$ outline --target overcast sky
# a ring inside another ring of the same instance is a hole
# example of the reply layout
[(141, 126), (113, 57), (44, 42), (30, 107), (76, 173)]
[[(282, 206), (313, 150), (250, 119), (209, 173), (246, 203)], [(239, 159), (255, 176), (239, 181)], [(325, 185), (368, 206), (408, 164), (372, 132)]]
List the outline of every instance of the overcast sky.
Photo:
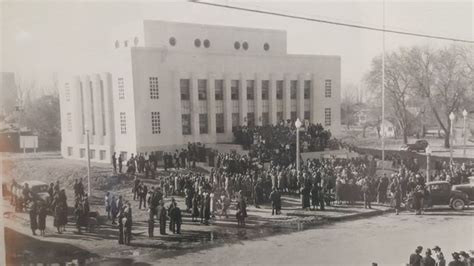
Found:
[[(36, 79), (40, 83), (50, 80), (54, 72), (90, 73), (91, 65), (113, 47), (108, 35), (111, 29), (121, 24), (146, 19), (155, 19), (196, 23), (279, 29), (286, 29), (288, 38), (288, 53), (309, 54), (340, 55), (342, 59), (342, 83), (359, 85), (373, 57), (381, 53), (382, 49), (381, 33), (348, 28), (225, 9), (176, 0), (177, 1), (146, 1), (142, 2), (96, 1), (81, 2), (77, 1), (29, 1), (1, 1), (1, 18), (0, 22), (1, 38), (1, 70), (15, 73), (25, 79), (30, 78)], [(473, 4), (469, 1), (456, 2), (410, 1), (386, 1), (386, 24), (387, 28), (473, 40)], [(281, 12), (318, 18), (378, 27), (382, 26), (382, 1), (272, 1), (214, 1), (240, 6)], [(386, 34), (386, 50), (393, 50), (403, 46), (422, 45), (437, 47), (450, 44), (452, 42), (388, 34)]]

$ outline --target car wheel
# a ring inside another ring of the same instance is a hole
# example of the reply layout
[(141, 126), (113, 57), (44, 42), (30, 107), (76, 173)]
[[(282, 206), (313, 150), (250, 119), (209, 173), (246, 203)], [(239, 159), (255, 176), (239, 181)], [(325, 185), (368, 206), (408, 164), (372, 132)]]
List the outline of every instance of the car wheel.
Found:
[(451, 203), (451, 207), (456, 210), (463, 210), (463, 209), (465, 205), (464, 201), (462, 199), (456, 198), (458, 199), (453, 199)]

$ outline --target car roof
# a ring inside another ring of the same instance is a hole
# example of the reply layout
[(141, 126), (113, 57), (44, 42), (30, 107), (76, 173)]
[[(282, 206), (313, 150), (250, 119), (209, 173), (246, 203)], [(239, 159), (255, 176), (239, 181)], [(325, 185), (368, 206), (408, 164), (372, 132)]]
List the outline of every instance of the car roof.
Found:
[(19, 184), (23, 186), (27, 183), (30, 187), (43, 185), (47, 185), (47, 184), (41, 181), (33, 180), (29, 180), (31, 181), (24, 181)]
[(427, 182), (426, 185), (443, 184), (449, 184), (449, 182), (445, 181), (430, 181), (432, 182)]

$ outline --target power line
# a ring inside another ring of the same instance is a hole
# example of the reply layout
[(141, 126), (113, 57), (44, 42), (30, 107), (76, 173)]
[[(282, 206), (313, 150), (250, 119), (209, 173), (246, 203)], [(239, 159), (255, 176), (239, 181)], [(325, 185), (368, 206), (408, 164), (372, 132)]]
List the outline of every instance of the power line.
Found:
[(190, 0), (190, 2), (206, 5), (236, 10), (276, 16), (294, 19), (303, 20), (341, 26), (362, 29), (366, 30), (386, 32), (395, 34), (412, 36), (452, 41), (458, 42), (469, 43), (474, 43), (472, 40), (460, 39), (442, 36), (417, 33), (412, 32), (373, 27), (340, 22), (300, 16), (281, 13), (270, 11), (260, 10), (242, 7), (220, 4), (216, 3), (204, 2), (197, 0)]

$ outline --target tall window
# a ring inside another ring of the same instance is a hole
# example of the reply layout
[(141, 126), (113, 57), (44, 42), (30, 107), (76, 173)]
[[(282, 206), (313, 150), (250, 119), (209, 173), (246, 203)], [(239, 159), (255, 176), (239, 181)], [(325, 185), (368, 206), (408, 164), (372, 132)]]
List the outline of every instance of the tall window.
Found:
[(83, 85), (81, 81), (80, 84), (80, 90), (81, 108), (81, 114), (82, 132), (83, 136), (85, 133), (85, 119), (84, 108), (85, 110), (84, 101), (84, 96)]
[(330, 80), (325, 80), (325, 96), (326, 98), (330, 98), (332, 93), (332, 81)]
[(304, 111), (304, 119), (306, 120), (310, 120), (310, 111)]
[(90, 87), (91, 103), (91, 113), (92, 135), (95, 135), (95, 120), (94, 103), (94, 96), (92, 84), (92, 81), (89, 82)]
[(181, 96), (181, 100), (190, 100), (190, 80), (188, 79), (180, 79), (180, 86)]
[(305, 80), (304, 83), (304, 99), (310, 99), (311, 84), (311, 80)]
[(267, 112), (263, 112), (262, 115), (262, 125), (269, 125), (269, 113)]
[(277, 121), (280, 122), (283, 120), (283, 112), (278, 112), (276, 113), (277, 119)]
[(283, 93), (284, 81), (282, 80), (278, 80), (276, 83), (276, 96), (277, 100), (282, 100), (283, 98)]
[(121, 134), (127, 134), (126, 119), (126, 113), (124, 112), (120, 112), (120, 128)]
[(255, 116), (253, 112), (249, 112), (248, 114), (247, 112), (247, 126), (252, 127), (256, 126), (255, 125)]
[(207, 80), (203, 79), (199, 79), (198, 82), (198, 96), (199, 100), (206, 100), (207, 98)]
[(238, 100), (239, 98), (239, 80), (232, 80), (231, 83), (231, 100)]
[(331, 108), (325, 108), (325, 126), (331, 126)]
[(152, 134), (160, 134), (161, 132), (160, 115), (160, 113), (158, 112), (151, 112), (151, 118)]
[(122, 78), (118, 78), (118, 91), (119, 99), (123, 99), (125, 98), (124, 89), (124, 79)]
[(269, 80), (262, 80), (262, 100), (268, 100), (269, 98)]
[(104, 150), (100, 150), (99, 156), (100, 154), (100, 160), (102, 161), (106, 159), (106, 151)]
[(185, 135), (190, 135), (191, 133), (191, 115), (189, 114), (182, 114), (182, 134)]
[(150, 99), (159, 99), (159, 90), (158, 81), (158, 77), (149, 77), (150, 96)]
[(105, 106), (105, 101), (103, 81), (101, 79), (100, 81), (100, 87), (101, 105), (101, 114), (102, 120), (103, 136), (106, 136), (106, 123)]
[(232, 113), (232, 131), (234, 132), (237, 128), (239, 125), (239, 113)]
[(67, 130), (68, 132), (72, 132), (72, 115), (69, 111), (67, 114)]
[(254, 100), (254, 80), (247, 80), (247, 100)]
[(223, 94), (224, 92), (224, 80), (215, 80), (215, 100), (223, 100), (224, 96)]
[(292, 121), (296, 121), (297, 117), (297, 112), (296, 111), (292, 111), (290, 114), (290, 118)]
[(70, 92), (69, 83), (65, 83), (65, 97), (66, 101), (70, 101)]
[(224, 133), (224, 114), (222, 113), (216, 113), (216, 133)]
[(208, 115), (206, 114), (199, 114), (199, 122), (200, 134), (207, 134), (208, 132)]
[(86, 149), (84, 148), (80, 148), (80, 158), (84, 158), (86, 154)]
[(296, 99), (297, 97), (297, 80), (291, 80), (290, 83), (290, 93), (291, 99)]
[(90, 152), (90, 159), (95, 159), (96, 157), (96, 153), (94, 149), (91, 149)]
[(67, 153), (69, 157), (72, 156), (73, 156), (73, 147), (67, 147)]

